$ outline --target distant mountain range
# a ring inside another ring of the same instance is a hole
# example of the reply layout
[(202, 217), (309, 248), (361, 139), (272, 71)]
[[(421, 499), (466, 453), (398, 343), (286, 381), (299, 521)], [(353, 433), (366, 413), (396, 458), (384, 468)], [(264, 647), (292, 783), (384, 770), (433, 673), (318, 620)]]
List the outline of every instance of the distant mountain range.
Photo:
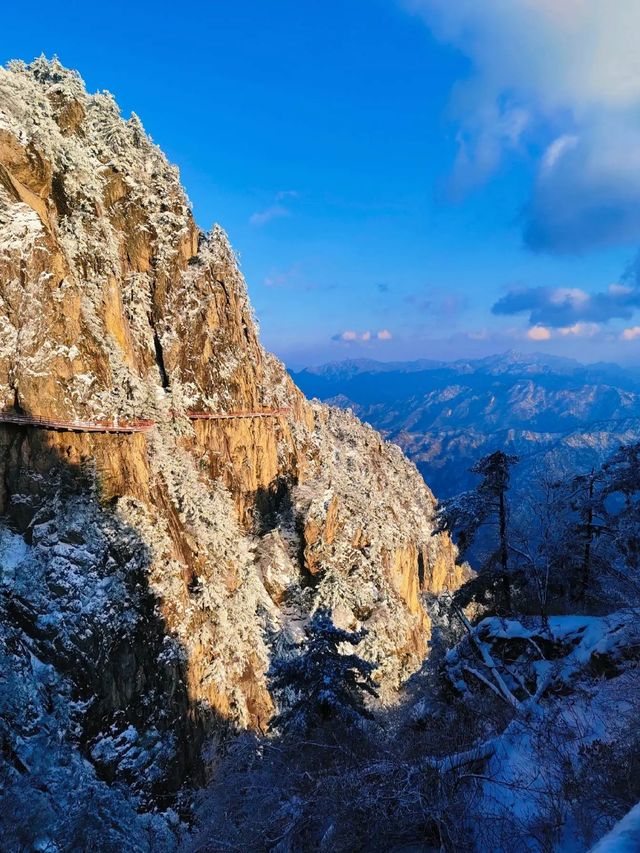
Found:
[(468, 488), (475, 480), (468, 469), (478, 457), (499, 448), (518, 454), (522, 460), (515, 473), (514, 488), (526, 490), (539, 470), (559, 477), (590, 469), (621, 444), (640, 440), (640, 369), (627, 369), (608, 363), (585, 365), (573, 360), (541, 354), (524, 354), (513, 351), (477, 360), (446, 362), (424, 361), (385, 363), (364, 359), (333, 363), (292, 373), (295, 382), (306, 394), (343, 408), (349, 408), (406, 451), (438, 498), (444, 498)]

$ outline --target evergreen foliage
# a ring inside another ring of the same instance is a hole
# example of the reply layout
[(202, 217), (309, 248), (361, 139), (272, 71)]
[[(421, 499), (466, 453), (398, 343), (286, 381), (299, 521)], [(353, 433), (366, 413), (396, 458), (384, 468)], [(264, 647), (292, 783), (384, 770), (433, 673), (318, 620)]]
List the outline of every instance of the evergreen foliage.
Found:
[(511, 598), (509, 576), (509, 510), (507, 500), (511, 468), (519, 461), (517, 456), (498, 450), (481, 458), (470, 470), (483, 478), (475, 490), (468, 491), (438, 504), (436, 533), (446, 532), (454, 537), (458, 546), (460, 559), (464, 559), (482, 528), (488, 529), (490, 546), (489, 553), (478, 568), (480, 572), (491, 573), (495, 579), (496, 571), (502, 584), (503, 607), (507, 611), (511, 611)]
[(365, 628), (354, 632), (342, 630), (334, 625), (330, 610), (319, 607), (305, 629), (306, 639), (298, 653), (276, 659), (268, 672), (271, 688), (281, 701), (282, 708), (272, 721), (272, 727), (285, 731), (308, 732), (321, 723), (335, 719), (350, 725), (356, 725), (371, 715), (365, 704), (365, 693), (376, 698), (377, 692), (372, 676), (376, 666), (355, 654), (344, 654), (339, 650), (342, 644), (358, 645), (366, 634)]
[(640, 492), (640, 442), (621, 447), (602, 465), (601, 478), (602, 482), (601, 491), (600, 513), (607, 519), (607, 532), (614, 546), (614, 550), (622, 556), (624, 567), (635, 574), (640, 566), (640, 520), (639, 516)]

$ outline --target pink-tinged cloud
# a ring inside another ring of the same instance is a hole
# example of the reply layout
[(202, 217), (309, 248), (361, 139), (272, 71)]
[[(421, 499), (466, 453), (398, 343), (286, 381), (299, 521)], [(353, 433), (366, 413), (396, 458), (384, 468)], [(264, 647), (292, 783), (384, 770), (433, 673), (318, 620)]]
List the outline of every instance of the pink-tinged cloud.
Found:
[(563, 336), (592, 337), (600, 330), (599, 324), (595, 323), (578, 322), (570, 326), (558, 328), (559, 334)]
[(534, 341), (547, 341), (552, 338), (563, 337), (576, 337), (587, 338), (595, 336), (601, 329), (600, 325), (596, 323), (584, 322), (576, 322), (576, 323), (554, 329), (541, 324), (537, 324), (528, 329), (526, 333), (527, 338)]
[(527, 336), (530, 340), (537, 341), (545, 341), (551, 339), (551, 333), (550, 329), (541, 325), (537, 325), (530, 328), (527, 332)]
[(635, 326), (626, 328), (622, 331), (621, 335), (621, 339), (627, 341), (631, 341), (636, 339), (640, 337), (640, 326)]
[(332, 335), (332, 340), (353, 343), (368, 343), (374, 340), (385, 341), (391, 340), (392, 336), (388, 329), (383, 329), (374, 334), (370, 330), (366, 330), (361, 333), (351, 329)]
[(630, 294), (633, 292), (633, 287), (623, 284), (618, 283), (614, 283), (608, 286), (608, 292), (615, 296), (622, 296)]

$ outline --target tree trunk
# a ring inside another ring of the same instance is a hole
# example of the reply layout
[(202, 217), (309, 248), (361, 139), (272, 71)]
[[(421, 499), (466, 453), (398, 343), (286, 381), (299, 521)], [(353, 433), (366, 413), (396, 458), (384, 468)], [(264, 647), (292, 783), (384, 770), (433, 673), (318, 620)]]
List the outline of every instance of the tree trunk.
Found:
[(502, 572), (502, 581), (504, 604), (505, 612), (511, 613), (511, 596), (510, 581), (508, 575), (508, 557), (507, 534), (506, 503), (504, 491), (501, 491), (499, 497), (499, 516), (500, 538), (500, 560)]
[(591, 565), (591, 550), (593, 535), (593, 511), (594, 479), (593, 472), (589, 481), (588, 504), (586, 530), (586, 538), (583, 559), (581, 583), (580, 598), (584, 599), (590, 581)]

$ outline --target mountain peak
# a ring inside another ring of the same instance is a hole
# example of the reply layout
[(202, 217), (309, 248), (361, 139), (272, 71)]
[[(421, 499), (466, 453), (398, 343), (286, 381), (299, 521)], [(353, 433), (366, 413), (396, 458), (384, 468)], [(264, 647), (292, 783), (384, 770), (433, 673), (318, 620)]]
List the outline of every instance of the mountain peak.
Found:
[[(274, 708), (265, 674), (277, 644), (321, 606), (330, 606), (343, 628), (371, 627), (361, 653), (376, 661), (381, 690), (390, 694), (422, 662), (431, 626), (420, 595), (455, 587), (463, 577), (447, 535), (433, 535), (435, 500), (412, 463), (352, 415), (308, 402), (293, 384), (281, 363), (261, 347), (243, 277), (225, 231), (217, 224), (207, 236), (197, 228), (177, 171), (146, 135), (137, 116), (125, 121), (110, 94), (87, 95), (80, 76), (49, 59), (0, 68), (0, 445), (0, 544), (10, 542), (12, 571), (0, 574), (21, 614), (1, 612), (0, 648), (13, 631), (50, 666), (61, 708), (77, 695), (89, 710), (75, 725), (86, 748), (82, 754), (71, 745), (53, 771), (69, 782), (80, 765), (89, 786), (106, 777), (127, 784), (134, 754), (140, 793), (175, 789), (189, 773), (197, 773), (198, 745), (213, 726), (265, 727)], [(11, 675), (38, 708), (36, 680), (25, 661), (11, 661)], [(22, 705), (6, 723), (14, 734), (12, 749), (29, 764)]]

